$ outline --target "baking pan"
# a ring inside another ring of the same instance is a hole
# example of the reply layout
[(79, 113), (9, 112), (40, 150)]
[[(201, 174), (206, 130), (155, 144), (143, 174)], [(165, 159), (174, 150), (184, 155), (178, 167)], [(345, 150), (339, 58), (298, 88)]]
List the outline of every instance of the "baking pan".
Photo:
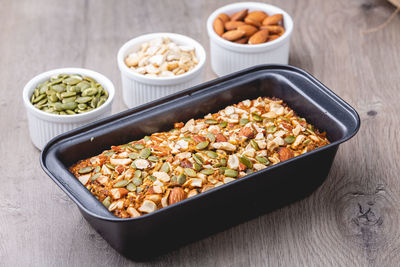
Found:
[[(74, 201), (85, 218), (111, 246), (126, 257), (137, 260), (145, 260), (225, 229), (308, 196), (325, 180), (329, 172), (339, 145), (354, 136), (360, 127), (360, 120), (356, 111), (322, 84), (305, 71), (291, 66), (271, 65), (260, 65), (220, 78), (95, 122), (61, 135), (51, 140), (43, 150), (40, 158), (43, 169), (64, 192)], [(174, 123), (200, 117), (246, 99), (253, 99), (260, 96), (274, 96), (282, 99), (301, 116), (306, 118), (309, 123), (326, 132), (331, 144), (251, 174), (225, 185), (218, 187), (149, 214), (127, 219), (114, 216), (68, 171), (68, 167), (80, 160), (99, 154), (113, 145), (120, 145), (152, 133), (171, 129)]]

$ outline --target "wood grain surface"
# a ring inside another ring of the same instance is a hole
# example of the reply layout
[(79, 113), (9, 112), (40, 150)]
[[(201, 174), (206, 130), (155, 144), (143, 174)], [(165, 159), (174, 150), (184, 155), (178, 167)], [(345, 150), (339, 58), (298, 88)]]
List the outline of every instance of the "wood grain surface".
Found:
[[(117, 51), (124, 42), (143, 33), (164, 31), (185, 34), (200, 41), (209, 53), (209, 46), (205, 23), (208, 16), (215, 9), (232, 1), (188, 1), (123, 0), (117, 1), (95, 0), (34, 0), (0, 0), (0, 138), (0, 189), (0, 266), (125, 266), (129, 265), (180, 266), (399, 266), (400, 260), (400, 174), (399, 104), (400, 100), (400, 17), (396, 16), (390, 24), (380, 31), (365, 35), (359, 32), (374, 27), (385, 21), (395, 9), (386, 0), (337, 0), (333, 1), (315, 0), (268, 0), (290, 13), (296, 23), (291, 44), (290, 63), (307, 70), (358, 110), (363, 124), (357, 136), (341, 146), (328, 179), (313, 195), (299, 202), (189, 245), (145, 264), (132, 262), (117, 254), (85, 221), (74, 204), (44, 173), (39, 164), (39, 152), (30, 141), (26, 116), (22, 101), (22, 88), (30, 78), (49, 69), (71, 66), (93, 69), (109, 77), (115, 84), (117, 93), (113, 108), (113, 114), (126, 109), (122, 101), (121, 83), (116, 61)], [(215, 78), (208, 60), (206, 70), (206, 80)]]

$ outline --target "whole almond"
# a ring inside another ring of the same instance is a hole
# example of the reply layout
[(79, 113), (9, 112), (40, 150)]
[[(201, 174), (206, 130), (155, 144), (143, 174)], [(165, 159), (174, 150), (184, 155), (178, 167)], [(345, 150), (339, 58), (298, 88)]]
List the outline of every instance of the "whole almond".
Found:
[(213, 27), (215, 32), (220, 36), (224, 33), (224, 25), (223, 21), (219, 18), (217, 18), (214, 20)]
[(244, 127), (240, 130), (239, 135), (239, 136), (243, 136), (249, 138), (253, 138), (254, 136), (254, 132), (252, 128), (250, 127)]
[(234, 41), (239, 39), (245, 35), (245, 31), (241, 30), (230, 30), (232, 31), (228, 31), (223, 34), (222, 37), (223, 38), (229, 41)]
[(181, 200), (185, 199), (185, 194), (182, 188), (180, 187), (174, 187), (170, 193), (169, 198), (169, 204), (171, 205), (178, 202), (183, 201)]
[(280, 35), (284, 33), (285, 31), (283, 27), (278, 25), (264, 25), (259, 28), (263, 30), (265, 29), (268, 30), (270, 34), (276, 34)]
[(279, 157), (280, 161), (284, 161), (294, 157), (294, 153), (293, 152), (290, 148), (284, 147), (280, 147), (278, 150)]
[(246, 17), (244, 21), (248, 24), (251, 25), (258, 27), (262, 25), (262, 22), (250, 17)]
[(250, 44), (260, 44), (266, 42), (268, 38), (269, 33), (268, 30), (260, 30), (251, 36), (248, 42)]
[(280, 37), (279, 35), (269, 35), (268, 40), (268, 41), (272, 41)]
[(244, 36), (246, 37), (243, 37), (235, 41), (235, 43), (244, 44), (246, 44), (248, 40), (248, 37)]
[(224, 23), (230, 20), (230, 18), (227, 14), (223, 13), (222, 13), (217, 16), (217, 17), (221, 19)]
[(248, 9), (243, 9), (245, 10), (242, 10), (231, 15), (230, 18), (233, 21), (243, 20), (246, 16), (248, 13)]
[(227, 142), (227, 138), (223, 135), (221, 133), (217, 133), (219, 134), (216, 134), (216, 142)]
[(241, 30), (245, 31), (245, 36), (249, 37), (258, 31), (259, 30), (255, 27), (251, 25), (242, 25), (237, 28), (239, 30)]
[(237, 29), (238, 27), (242, 25), (247, 25), (244, 22), (240, 21), (229, 21), (224, 24), (226, 25), (224, 25), (226, 30), (228, 31)]
[(249, 12), (247, 16), (246, 17), (246, 18), (250, 18), (255, 21), (259, 21), (260, 23), (267, 17), (269, 16), (264, 12), (262, 11), (252, 11), (254, 12)]
[(281, 14), (275, 14), (271, 16), (265, 18), (262, 22), (263, 25), (275, 25), (279, 23), (283, 18), (283, 15)]

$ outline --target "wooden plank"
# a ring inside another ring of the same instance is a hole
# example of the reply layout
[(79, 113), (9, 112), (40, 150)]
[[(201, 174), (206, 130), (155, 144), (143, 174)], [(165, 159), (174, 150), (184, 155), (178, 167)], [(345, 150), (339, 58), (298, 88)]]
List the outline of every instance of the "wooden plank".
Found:
[[(400, 200), (399, 164), (400, 140), (397, 133), (400, 120), (398, 113), (399, 100), (400, 37), (398, 16), (381, 31), (363, 35), (359, 32), (378, 25), (393, 13), (393, 5), (377, 0), (365, 1), (272, 0), (268, 3), (276, 4), (289, 12), (294, 17), (295, 27), (292, 39), (290, 63), (309, 71), (358, 110), (363, 122), (358, 136), (341, 146), (327, 181), (309, 198), (187, 246), (156, 259), (147, 265), (203, 266), (396, 266), (400, 260), (399, 204)], [(21, 94), (24, 85), (32, 76), (49, 69), (68, 66), (91, 68), (104, 74), (113, 81), (117, 90), (113, 113), (127, 109), (122, 102), (121, 82), (116, 62), (116, 54), (120, 46), (130, 38), (149, 32), (164, 31), (181, 33), (199, 40), (209, 53), (209, 46), (205, 23), (209, 14), (217, 8), (231, 2), (227, 0), (211, 1), (155, 1), (55, 0), (19, 1), (1, 0), (0, 5), (0, 45), (2, 70), (0, 74), (0, 137), (1, 186), (0, 217), (0, 266), (86, 266), (135, 264), (116, 253), (85, 221), (73, 203), (43, 172), (39, 165), (39, 151), (31, 145)], [(206, 80), (215, 78), (208, 59), (206, 70)]]

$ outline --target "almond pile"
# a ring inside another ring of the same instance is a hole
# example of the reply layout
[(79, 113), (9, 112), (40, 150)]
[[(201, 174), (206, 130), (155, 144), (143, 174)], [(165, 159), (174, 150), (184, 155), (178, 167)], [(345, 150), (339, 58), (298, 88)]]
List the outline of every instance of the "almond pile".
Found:
[(139, 51), (131, 53), (125, 58), (125, 64), (137, 73), (153, 77), (171, 77), (185, 73), (193, 69), (198, 64), (198, 60), (195, 53), (195, 48), (192, 46), (179, 45), (170, 40), (167, 36), (163, 38), (157, 38), (142, 44)]
[(241, 44), (259, 44), (274, 40), (283, 35), (285, 31), (282, 25), (283, 14), (276, 14), (269, 16), (264, 12), (259, 10), (250, 12), (249, 13), (247, 8), (231, 15), (228, 15), (224, 13), (219, 14), (217, 18), (214, 20), (213, 27), (216, 33), (223, 38), (229, 41)]

